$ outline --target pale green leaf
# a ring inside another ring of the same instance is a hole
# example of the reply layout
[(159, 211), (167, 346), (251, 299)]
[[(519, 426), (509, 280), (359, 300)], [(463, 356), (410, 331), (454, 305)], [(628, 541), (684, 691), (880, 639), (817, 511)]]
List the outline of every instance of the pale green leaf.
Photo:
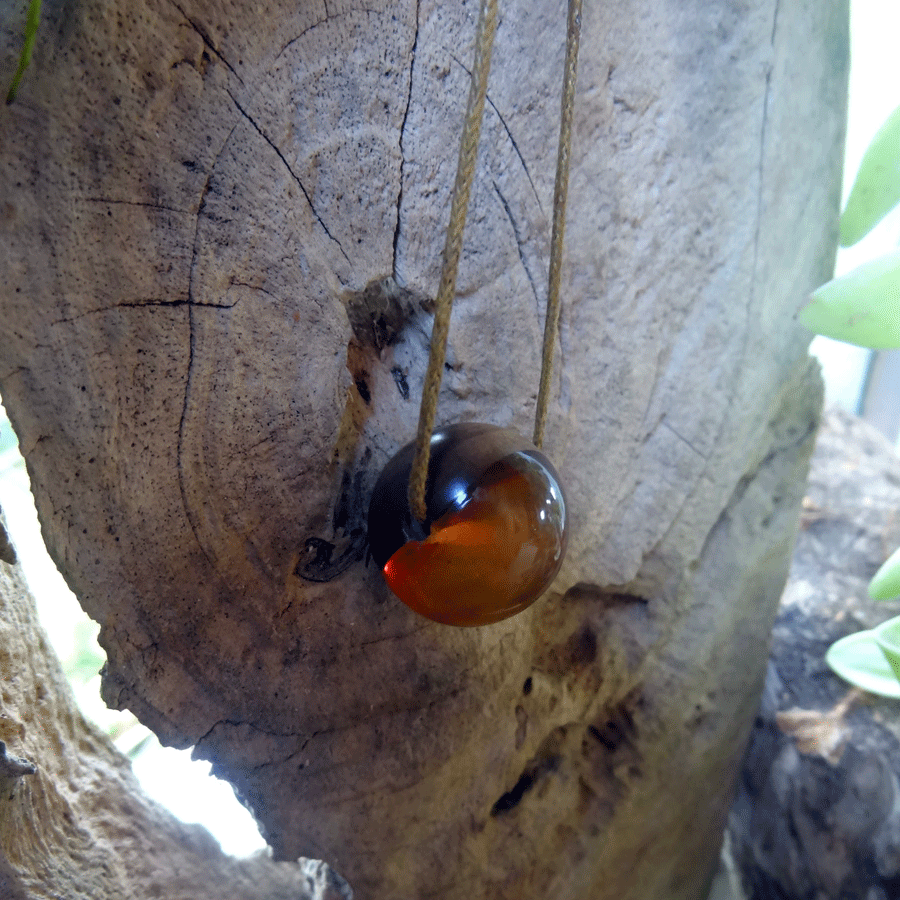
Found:
[(840, 221), (840, 241), (842, 246), (851, 246), (867, 234), (900, 200), (900, 106), (888, 118), (879, 130), (865, 152)]
[(864, 264), (852, 271), (823, 285), (814, 292), (807, 303), (799, 312), (799, 320), (810, 330), (834, 339), (874, 349), (900, 348), (900, 250)]
[(894, 617), (874, 629), (875, 640), (892, 669), (897, 680), (900, 684), (900, 617)]
[(862, 631), (848, 636), (838, 641), (830, 647), (826, 655), (826, 662), (834, 672), (842, 678), (868, 692), (888, 697), (900, 698), (900, 684), (887, 660), (876, 642), (874, 633), (870, 631)]
[(879, 569), (869, 584), (868, 591), (871, 598), (875, 600), (889, 600), (900, 595), (900, 548), (897, 549)]

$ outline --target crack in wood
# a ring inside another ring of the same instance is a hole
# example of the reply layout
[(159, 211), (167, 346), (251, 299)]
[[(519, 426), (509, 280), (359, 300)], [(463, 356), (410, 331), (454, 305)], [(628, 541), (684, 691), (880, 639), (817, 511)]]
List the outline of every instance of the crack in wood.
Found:
[(206, 47), (221, 61), (242, 85), (245, 83), (239, 74), (214, 43), (202, 25), (189, 17), (183, 8), (174, 0), (169, 0), (170, 4), (176, 8), (185, 20), (201, 39)]
[[(513, 149), (521, 164), (524, 172), (528, 180), (542, 216), (546, 219), (542, 204), (524, 157), (505, 119), (492, 99), (490, 93), (486, 93), (485, 99), (489, 106), (493, 109), (505, 131)], [(466, 72), (471, 78), (471, 69), (467, 66), (454, 55), (450, 52), (449, 57)]]
[(231, 309), (240, 301), (240, 297), (229, 303), (197, 303), (185, 298), (171, 300), (151, 298), (146, 300), (127, 301), (109, 306), (84, 311), (76, 315), (51, 321), (50, 326), (70, 323), (89, 316), (103, 314), (120, 310), (151, 308), (176, 308), (192, 306), (200, 308), (223, 309)]
[(405, 108), (400, 128), (398, 147), (400, 154), (400, 164), (399, 185), (396, 203), (397, 214), (393, 238), (393, 252), (392, 273), (395, 280), (399, 281), (398, 266), (398, 251), (401, 228), (401, 211), (403, 198), (406, 161), (404, 146), (404, 140), (411, 103), (413, 87), (413, 80), (420, 28), (420, 8), (421, 0), (416, 1), (416, 21), (413, 41), (410, 53), (409, 82)]
[(538, 314), (540, 314), (540, 298), (536, 284), (527, 262), (524, 251), (524, 243), (520, 231), (509, 204), (495, 180), (493, 184), (494, 189), (505, 211), (507, 217), (512, 227), (517, 247), (519, 257), (535, 298), (538, 303)]
[[(212, 178), (212, 173), (207, 177), (202, 190), (195, 221), (195, 230), (188, 284), (188, 358), (185, 377), (185, 386), (183, 402), (178, 431), (176, 459), (179, 489), (186, 518), (197, 545), (212, 567), (213, 561), (200, 537), (200, 528), (198, 519), (192, 505), (189, 501), (186, 482), (187, 478), (184, 463), (185, 438), (194, 367), (196, 337), (193, 306), (194, 298), (194, 278), (198, 257), (198, 246), (200, 226)], [(220, 156), (234, 131), (233, 127), (219, 152)]]
[(708, 461), (707, 455), (702, 452), (698, 449), (686, 438), (675, 429), (667, 419), (664, 413), (658, 425), (665, 428), (699, 457), (705, 461)]
[(277, 61), (290, 47), (312, 31), (333, 20), (355, 13), (364, 13), (381, 15), (385, 11), (375, 8), (365, 7), (356, 7), (339, 12), (331, 13), (325, 4), (326, 15), (309, 26), (285, 43), (273, 59), (273, 63)]
[(329, 239), (335, 243), (347, 262), (351, 262), (338, 239), (332, 234), (312, 203), (312, 199), (299, 177), (295, 172), (281, 150), (242, 106), (229, 89), (227, 93), (240, 113), (272, 149), (281, 161), (301, 191), (313, 215)]
[(85, 197), (77, 199), (75, 202), (113, 205), (121, 205), (135, 207), (143, 207), (162, 211), (166, 211), (184, 215), (194, 215), (193, 210), (187, 210), (152, 202), (117, 199), (102, 197)]
[[(771, 92), (771, 84), (774, 62), (770, 60), (765, 72), (765, 79), (759, 141), (759, 149), (758, 178), (756, 204), (756, 221), (753, 240), (753, 253), (752, 274), (746, 307), (746, 322), (752, 318), (757, 293), (759, 249), (762, 221), (765, 168), (766, 139), (768, 127), (769, 108)], [(780, 0), (775, 0), (770, 37), (770, 45), (774, 53)], [(742, 331), (743, 335), (743, 343), (741, 358), (746, 358), (749, 334), (749, 329), (745, 326)], [(735, 382), (733, 397), (737, 391), (739, 382)]]

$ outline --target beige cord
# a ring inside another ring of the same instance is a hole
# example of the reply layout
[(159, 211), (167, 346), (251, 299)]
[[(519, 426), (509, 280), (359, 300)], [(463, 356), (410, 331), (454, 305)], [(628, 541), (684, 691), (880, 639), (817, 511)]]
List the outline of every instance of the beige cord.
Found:
[(415, 451), (408, 489), (408, 501), (413, 514), (420, 523), (426, 519), (426, 503), (425, 498), (430, 447), (445, 357), (450, 318), (470, 193), (474, 175), (492, 50), (497, 21), (498, 0), (481, 0), (467, 108), (460, 145), (457, 173), (453, 189), (450, 218), (445, 241), (441, 279), (435, 303), (435, 311), (428, 366), (424, 381)]
[[(425, 500), (430, 448), (445, 357), (450, 318), (470, 192), (474, 174), (493, 43), (496, 29), (498, 0), (481, 0), (469, 94), (443, 256), (441, 280), (436, 299), (428, 366), (424, 380), (414, 458), (412, 463), (408, 491), (409, 507), (418, 521), (424, 522), (427, 512)], [(548, 292), (539, 389), (535, 417), (534, 444), (540, 448), (543, 442), (556, 337), (560, 308), (560, 286), (576, 76), (581, 24), (582, 0), (569, 0), (566, 52), (554, 198)]]
[(540, 381), (536, 407), (533, 442), (538, 449), (542, 447), (547, 415), (550, 385), (560, 309), (560, 288), (561, 266), (564, 237), (572, 127), (578, 55), (580, 40), (582, 0), (569, 0), (566, 53), (561, 111), (561, 117), (554, 198), (547, 306), (542, 352)]

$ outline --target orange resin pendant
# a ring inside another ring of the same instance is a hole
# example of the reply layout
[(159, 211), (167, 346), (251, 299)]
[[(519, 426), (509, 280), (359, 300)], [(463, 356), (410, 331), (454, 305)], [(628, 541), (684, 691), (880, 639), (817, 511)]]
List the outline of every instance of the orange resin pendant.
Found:
[(410, 512), (406, 496), (415, 443), (406, 444), (388, 463), (375, 486), (369, 508), (369, 546), (391, 590), (413, 610), (437, 622), (462, 626), (484, 625), (502, 620), (526, 608), (547, 589), (561, 566), (567, 543), (565, 498), (556, 471), (544, 455), (512, 429), (471, 423), (448, 426), (432, 436), (426, 496), (427, 518), (420, 524)]

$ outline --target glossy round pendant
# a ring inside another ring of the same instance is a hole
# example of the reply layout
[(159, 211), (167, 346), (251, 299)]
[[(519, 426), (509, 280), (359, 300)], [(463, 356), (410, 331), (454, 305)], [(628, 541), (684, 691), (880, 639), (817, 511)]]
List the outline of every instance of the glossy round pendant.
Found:
[(567, 542), (567, 515), (564, 495), (555, 468), (539, 450), (512, 429), (483, 424), (456, 424), (435, 432), (431, 440), (426, 497), (427, 521), (419, 523), (408, 508), (407, 491), (415, 444), (408, 444), (389, 461), (376, 484), (370, 503), (368, 526), (370, 551), (392, 591), (409, 607), (436, 622), (464, 626), (483, 625), (502, 620), (528, 607), (550, 585), (562, 564)]

